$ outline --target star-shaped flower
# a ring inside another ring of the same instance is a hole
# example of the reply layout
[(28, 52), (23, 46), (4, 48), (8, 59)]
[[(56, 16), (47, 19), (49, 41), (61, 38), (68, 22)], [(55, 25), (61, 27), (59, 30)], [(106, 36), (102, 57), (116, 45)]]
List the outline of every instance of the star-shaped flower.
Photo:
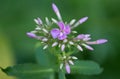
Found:
[(57, 26), (58, 24), (59, 28), (60, 29), (56, 28), (55, 28), (51, 30), (51, 34), (54, 39), (57, 38), (60, 40), (62, 40), (66, 39), (68, 34), (70, 34), (71, 30), (69, 25), (66, 25), (62, 22), (58, 22)]

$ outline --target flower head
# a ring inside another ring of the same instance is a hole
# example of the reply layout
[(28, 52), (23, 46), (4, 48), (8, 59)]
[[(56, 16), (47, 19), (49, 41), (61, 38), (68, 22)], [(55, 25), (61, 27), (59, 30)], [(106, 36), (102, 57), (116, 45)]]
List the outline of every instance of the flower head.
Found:
[[(40, 41), (45, 45), (44, 48), (45, 49), (50, 46), (53, 47), (57, 46), (60, 47), (60, 48), (62, 52), (65, 51), (66, 48), (71, 48), (69, 47), (74, 46), (76, 47), (81, 51), (83, 51), (83, 48), (81, 47), (84, 47), (90, 50), (95, 50), (89, 45), (98, 44), (102, 44), (107, 42), (107, 40), (105, 39), (101, 39), (94, 41), (90, 41), (91, 39), (90, 34), (79, 34), (77, 37), (73, 36), (75, 32), (76, 34), (77, 32), (73, 30), (76, 27), (85, 22), (88, 18), (87, 16), (82, 18), (76, 22), (75, 18), (74, 20), (73, 18), (69, 23), (67, 22), (64, 23), (62, 20), (62, 18), (59, 11), (58, 7), (53, 3), (52, 6), (53, 11), (54, 11), (58, 18), (58, 20), (57, 20), (53, 18), (51, 20), (53, 21), (49, 21), (49, 20), (46, 16), (46, 19), (45, 17), (46, 23), (45, 25), (40, 18), (34, 19), (35, 23), (36, 21), (37, 26), (34, 31), (28, 32), (27, 35), (32, 38), (34, 38), (38, 40), (42, 40)], [(53, 24), (55, 24), (60, 28), (52, 28)]]

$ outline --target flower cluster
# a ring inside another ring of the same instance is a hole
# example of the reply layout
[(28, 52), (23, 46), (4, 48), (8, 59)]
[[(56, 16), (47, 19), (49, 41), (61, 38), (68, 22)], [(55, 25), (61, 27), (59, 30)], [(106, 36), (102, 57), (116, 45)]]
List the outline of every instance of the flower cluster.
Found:
[[(88, 17), (84, 17), (79, 20), (78, 19), (77, 23), (75, 19), (73, 19), (68, 23), (63, 21), (60, 13), (59, 10), (55, 4), (53, 2), (52, 6), (53, 10), (57, 16), (58, 20), (57, 20), (53, 18), (52, 17), (50, 21), (47, 17), (45, 19), (46, 23), (43, 23), (41, 19), (39, 18), (33, 20), (37, 23), (35, 24), (37, 24), (35, 30), (31, 31), (32, 32), (27, 32), (27, 34), (29, 37), (42, 41), (40, 42), (44, 45), (43, 49), (45, 49), (50, 46), (52, 47), (56, 47), (56, 46), (60, 48), (61, 52), (61, 53), (66, 52), (66, 49), (74, 46), (75, 47), (81, 51), (83, 51), (83, 47), (84, 47), (90, 50), (94, 50), (91, 46), (91, 45), (98, 44), (102, 44), (107, 42), (107, 40), (105, 39), (99, 39), (95, 41), (90, 41), (91, 39), (90, 34), (79, 34), (78, 36), (74, 36), (75, 32), (76, 33), (78, 32), (73, 30), (73, 29), (83, 23), (88, 19)], [(68, 65), (72, 64), (72, 65), (74, 64), (72, 60), (77, 59), (76, 57), (72, 56), (66, 56), (65, 53), (62, 59), (64, 61), (60, 64), (60, 68), (61, 70), (64, 65), (65, 67), (67, 72), (70, 73), (70, 66)], [(56, 28), (53, 28), (54, 27)]]

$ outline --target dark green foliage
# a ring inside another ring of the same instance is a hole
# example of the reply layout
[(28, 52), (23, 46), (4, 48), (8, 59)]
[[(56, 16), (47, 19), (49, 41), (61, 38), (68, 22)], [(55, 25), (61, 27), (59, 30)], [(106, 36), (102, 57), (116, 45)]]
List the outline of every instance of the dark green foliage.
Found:
[(7, 67), (6, 69), (2, 69), (2, 71), (6, 73), (7, 75), (11, 76), (15, 76), (19, 78), (26, 79), (35, 79), (33, 78), (37, 79), (40, 78), (47, 79), (51, 79), (51, 76), (55, 77), (54, 76), (54, 70), (51, 68), (46, 67), (48, 68), (45, 67), (41, 67), (40, 65), (36, 64), (19, 64), (21, 65), (16, 65), (12, 67)]
[[(44, 67), (37, 64), (22, 64), (20, 65), (16, 65), (12, 67), (8, 67), (5, 69), (3, 69), (1, 68), (3, 72), (10, 76), (14, 76), (24, 79), (31, 79), (36, 78), (36, 79), (40, 78), (47, 79), (54, 79), (55, 74), (54, 76), (54, 74), (56, 70), (59, 76), (59, 79), (66, 79), (65, 76), (65, 69), (64, 72), (61, 70), (54, 68), (48, 67)], [(71, 74), (80, 74), (89, 75), (93, 75), (100, 74), (101, 73), (103, 69), (100, 68), (98, 64), (92, 61), (76, 61), (74, 66), (71, 66)]]
[(75, 65), (71, 66), (71, 74), (77, 74), (90, 75), (95, 75), (100, 74), (103, 70), (104, 69), (100, 68), (99, 64), (98, 64), (93, 61), (85, 61), (81, 60), (83, 61), (77, 61), (76, 60)]

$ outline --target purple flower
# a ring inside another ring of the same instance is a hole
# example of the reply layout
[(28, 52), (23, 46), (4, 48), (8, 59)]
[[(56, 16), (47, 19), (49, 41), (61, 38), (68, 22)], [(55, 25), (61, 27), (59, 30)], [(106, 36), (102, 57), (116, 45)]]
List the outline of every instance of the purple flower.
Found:
[(51, 30), (51, 34), (54, 39), (57, 38), (60, 40), (62, 40), (66, 39), (68, 34), (70, 34), (71, 30), (69, 25), (66, 25), (62, 22), (58, 22), (59, 29), (57, 28), (55, 28)]

